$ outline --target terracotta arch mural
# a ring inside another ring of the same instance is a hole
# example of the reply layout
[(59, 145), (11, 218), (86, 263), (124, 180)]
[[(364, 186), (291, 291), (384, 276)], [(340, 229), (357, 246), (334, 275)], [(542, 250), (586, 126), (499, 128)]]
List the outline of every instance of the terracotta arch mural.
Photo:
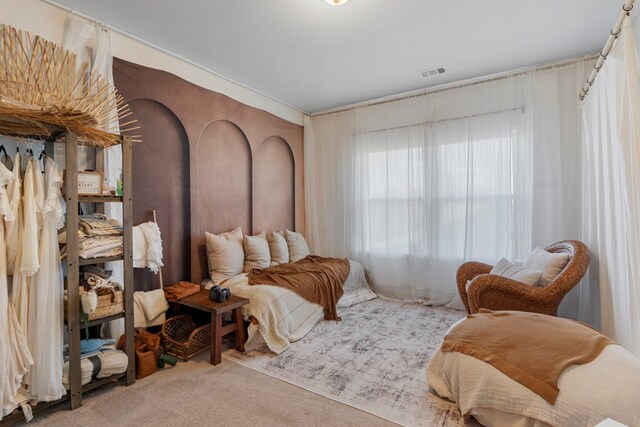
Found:
[(197, 215), (199, 227), (198, 239), (197, 252), (200, 259), (197, 268), (207, 267), (205, 232), (219, 233), (228, 231), (240, 226), (244, 233), (250, 233), (252, 226), (252, 157), (250, 144), (244, 132), (235, 124), (227, 120), (217, 120), (208, 124), (203, 130), (197, 144), (197, 152), (195, 157), (197, 174), (196, 179), (197, 193), (206, 196), (202, 203), (198, 203), (192, 215)]
[[(135, 191), (134, 209), (136, 222), (149, 221), (151, 209), (157, 209), (165, 243), (165, 283), (170, 284), (180, 280), (190, 280), (197, 283), (209, 274), (205, 246), (205, 231), (219, 233), (241, 226), (246, 235), (264, 229), (294, 228), (304, 234), (305, 222), (304, 209), (303, 128), (267, 112), (198, 86), (168, 72), (153, 69), (114, 58), (114, 81), (120, 93), (131, 102), (132, 111), (140, 120), (143, 143), (134, 149), (134, 171)], [(148, 280), (140, 280), (146, 289)]]
[[(134, 99), (128, 101), (143, 130), (143, 143), (134, 144), (133, 155), (134, 170), (142, 165), (146, 165), (144, 173), (134, 173), (133, 190), (133, 223), (138, 224), (153, 220), (152, 211), (157, 210), (157, 219), (162, 235), (164, 260), (170, 260), (170, 268), (163, 269), (163, 278), (166, 284), (173, 284), (189, 276), (191, 260), (190, 255), (190, 183), (189, 142), (184, 127), (176, 115), (167, 107), (161, 103), (150, 99)], [(146, 269), (134, 269), (136, 290), (151, 290), (159, 287), (159, 277)]]
[(253, 216), (253, 232), (257, 233), (263, 230), (278, 230), (286, 228), (292, 230), (296, 229), (295, 218), (296, 207), (295, 198), (295, 163), (293, 153), (289, 145), (281, 136), (270, 136), (262, 142), (256, 153), (256, 157), (254, 161), (254, 177), (253, 186), (254, 190), (253, 205), (254, 212), (260, 213)]

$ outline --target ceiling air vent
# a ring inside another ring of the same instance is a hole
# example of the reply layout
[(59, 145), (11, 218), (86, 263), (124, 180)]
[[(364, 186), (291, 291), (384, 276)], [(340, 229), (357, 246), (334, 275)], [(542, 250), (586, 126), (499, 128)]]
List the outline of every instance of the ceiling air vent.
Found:
[(438, 67), (440, 68), (436, 68), (419, 71), (419, 72), (422, 77), (431, 77), (436, 76), (442, 74), (446, 71), (444, 67)]

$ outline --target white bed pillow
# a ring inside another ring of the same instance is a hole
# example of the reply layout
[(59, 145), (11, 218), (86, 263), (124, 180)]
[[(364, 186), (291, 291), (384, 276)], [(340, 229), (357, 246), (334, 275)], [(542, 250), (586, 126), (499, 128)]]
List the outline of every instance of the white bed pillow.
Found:
[(289, 262), (295, 262), (304, 258), (310, 254), (310, 251), (306, 241), (303, 235), (299, 233), (288, 230), (284, 230), (284, 235), (287, 243), (289, 254)]
[(243, 272), (244, 259), (243, 238), (242, 229), (239, 227), (232, 231), (216, 235), (211, 233), (206, 232), (206, 246), (210, 272), (210, 276), (214, 283), (218, 283), (226, 278), (234, 276)]
[[(550, 404), (537, 394), (504, 374), (490, 364), (459, 352), (437, 352), (428, 363), (427, 374), (428, 385), (437, 394), (456, 403), (464, 416), (478, 414), (486, 425), (512, 425), (518, 417), (523, 426), (538, 426), (547, 424), (562, 426), (592, 426), (609, 417), (628, 425), (635, 425), (640, 418), (640, 389), (637, 385), (640, 374), (640, 360), (619, 345), (608, 345), (595, 360), (587, 364), (570, 366), (559, 377), (558, 384), (560, 392), (554, 405)], [(488, 408), (494, 411), (484, 411)]]
[(273, 266), (289, 262), (289, 252), (287, 242), (284, 235), (284, 230), (282, 231), (275, 231), (269, 234), (268, 239), (269, 248), (270, 252), (271, 264), (269, 265)]
[(527, 268), (524, 266), (517, 266), (502, 257), (489, 273), (491, 274), (497, 275), (508, 278), (533, 286), (537, 285), (543, 274), (542, 271), (537, 271), (533, 269)]
[(532, 270), (541, 271), (542, 275), (537, 285), (546, 286), (562, 271), (569, 261), (569, 254), (565, 253), (551, 253), (541, 248), (536, 247), (526, 261), (524, 267)]
[(270, 266), (271, 260), (269, 244), (266, 237), (265, 233), (263, 232), (255, 236), (244, 236), (243, 240), (244, 252), (244, 272), (248, 272), (254, 268), (265, 268)]

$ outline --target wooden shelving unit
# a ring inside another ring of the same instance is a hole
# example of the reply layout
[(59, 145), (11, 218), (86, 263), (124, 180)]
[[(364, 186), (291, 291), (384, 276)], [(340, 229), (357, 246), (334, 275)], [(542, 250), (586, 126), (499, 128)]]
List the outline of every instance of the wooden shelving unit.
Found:
[[(68, 303), (65, 326), (67, 331), (69, 350), (69, 389), (67, 394), (59, 400), (52, 402), (42, 402), (31, 407), (34, 416), (55, 405), (68, 401), (72, 410), (82, 407), (83, 393), (93, 390), (106, 384), (124, 380), (126, 386), (135, 383), (134, 311), (133, 298), (134, 287), (133, 276), (132, 233), (132, 139), (128, 136), (121, 136), (122, 152), (123, 196), (79, 196), (77, 192), (78, 166), (78, 139), (74, 133), (66, 131), (56, 134), (58, 138), (62, 137), (65, 145), (65, 180), (63, 190), (66, 205), (66, 230), (78, 230), (78, 203), (108, 203), (119, 202), (123, 204), (123, 255), (119, 256), (88, 259), (79, 259), (79, 244), (77, 232), (67, 233), (67, 255), (65, 260), (67, 271), (66, 279), (68, 302), (79, 301), (80, 266), (116, 261), (124, 262), (124, 312), (104, 318), (89, 321), (88, 326), (95, 326), (124, 317), (125, 327), (125, 349), (128, 359), (127, 372), (106, 378), (94, 380), (83, 386), (81, 381), (80, 332), (84, 326), (78, 303)], [(13, 413), (6, 416), (0, 421), (2, 427), (11, 426), (25, 421), (24, 415), (20, 409), (16, 409)], [(46, 144), (49, 148), (55, 142), (50, 141)]]
[(69, 303), (67, 315), (69, 354), (69, 397), (72, 410), (82, 406), (82, 393), (108, 382), (124, 379), (127, 385), (135, 383), (134, 313), (133, 300), (134, 287), (133, 282), (132, 229), (132, 142), (129, 136), (121, 136), (123, 165), (122, 165), (123, 196), (79, 196), (77, 192), (78, 168), (78, 141), (75, 134), (67, 131), (65, 139), (66, 148), (65, 153), (66, 173), (64, 195), (67, 206), (66, 225), (67, 230), (78, 230), (78, 208), (78, 203), (122, 202), (123, 206), (123, 256), (88, 259), (79, 259), (79, 245), (77, 232), (67, 232), (67, 270), (68, 298), (70, 302), (79, 300), (80, 266), (121, 260), (124, 264), (124, 313), (89, 322), (90, 326), (125, 317), (125, 351), (128, 357), (128, 367), (125, 374), (94, 381), (82, 387), (81, 380), (80, 334), (82, 322), (79, 304)]

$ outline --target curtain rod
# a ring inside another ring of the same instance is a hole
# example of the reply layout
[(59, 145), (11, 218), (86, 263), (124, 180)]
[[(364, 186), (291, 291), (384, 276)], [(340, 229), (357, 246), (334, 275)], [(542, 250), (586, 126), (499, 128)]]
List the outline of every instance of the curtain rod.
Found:
[(354, 133), (353, 136), (357, 136), (388, 131), (396, 130), (414, 127), (425, 126), (448, 122), (475, 118), (504, 113), (509, 113), (519, 111), (523, 114), (526, 110), (526, 107), (522, 106), (487, 112), (482, 113), (470, 114), (462, 116), (448, 118), (428, 121), (412, 124), (396, 126), (366, 131), (367, 132)]
[(629, 16), (629, 12), (633, 9), (634, 0), (627, 0), (623, 6), (616, 22), (594, 66), (592, 71), (583, 87), (579, 96), (580, 100), (583, 100), (586, 96), (604, 62), (611, 50), (615, 41), (620, 33), (625, 18)]
[(589, 61), (597, 58), (598, 54), (590, 54), (549, 63), (520, 68), (481, 77), (444, 84), (399, 95), (393, 95), (389, 97), (380, 98), (351, 105), (310, 115), (312, 118), (325, 116), (366, 107), (374, 106), (418, 97), (437, 93), (491, 82), (524, 75), (530, 72), (541, 72), (573, 65), (579, 61)]

